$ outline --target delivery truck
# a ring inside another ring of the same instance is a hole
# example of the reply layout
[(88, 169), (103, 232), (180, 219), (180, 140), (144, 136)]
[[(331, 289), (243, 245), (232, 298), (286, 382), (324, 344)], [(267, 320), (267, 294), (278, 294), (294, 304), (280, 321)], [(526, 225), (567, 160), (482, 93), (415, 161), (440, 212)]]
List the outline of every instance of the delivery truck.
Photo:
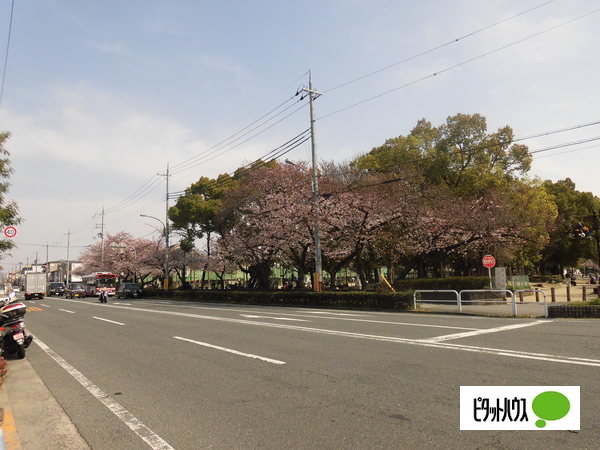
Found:
[(33, 273), (28, 273), (25, 275), (24, 292), (24, 298), (27, 300), (34, 298), (38, 298), (43, 299), (46, 294), (46, 273)]

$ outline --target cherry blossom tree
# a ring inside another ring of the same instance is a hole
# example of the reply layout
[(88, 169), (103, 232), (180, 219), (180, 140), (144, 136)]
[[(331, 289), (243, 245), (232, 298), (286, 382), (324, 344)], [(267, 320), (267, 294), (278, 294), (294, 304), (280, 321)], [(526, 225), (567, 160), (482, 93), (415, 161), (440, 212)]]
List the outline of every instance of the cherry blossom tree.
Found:
[(135, 238), (130, 234), (125, 232), (120, 232), (114, 235), (108, 235), (104, 241), (104, 251), (102, 251), (102, 242), (97, 242), (85, 250), (81, 256), (82, 267), (78, 269), (78, 274), (82, 275), (88, 273), (100, 271), (109, 271), (118, 275), (122, 280), (137, 280), (147, 285), (164, 275), (164, 262), (165, 256), (164, 245), (147, 239)]

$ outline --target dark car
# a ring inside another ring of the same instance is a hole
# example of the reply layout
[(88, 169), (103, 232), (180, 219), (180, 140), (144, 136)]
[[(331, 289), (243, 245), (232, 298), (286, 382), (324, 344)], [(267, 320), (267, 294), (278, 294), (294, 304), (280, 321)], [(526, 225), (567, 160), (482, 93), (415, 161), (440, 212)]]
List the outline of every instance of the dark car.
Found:
[(140, 287), (136, 283), (130, 282), (126, 282), (120, 284), (116, 291), (117, 298), (138, 298), (142, 296), (142, 291)]
[(52, 296), (56, 295), (60, 296), (64, 295), (65, 291), (65, 284), (61, 282), (51, 282), (48, 284), (47, 291), (47, 296)]
[(65, 296), (68, 298), (72, 298), (76, 297), (81, 298), (85, 298), (86, 296), (86, 292), (85, 285), (82, 283), (70, 283), (67, 287), (65, 291)]

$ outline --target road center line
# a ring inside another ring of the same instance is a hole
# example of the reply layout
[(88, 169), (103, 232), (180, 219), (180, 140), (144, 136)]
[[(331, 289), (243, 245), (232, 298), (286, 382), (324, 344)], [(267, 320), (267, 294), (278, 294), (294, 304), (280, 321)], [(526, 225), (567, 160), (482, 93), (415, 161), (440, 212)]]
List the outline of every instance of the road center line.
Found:
[(59, 310), (64, 312), (74, 314), (75, 312), (69, 310), (61, 309), (59, 307)]
[(423, 342), (440, 342), (457, 339), (486, 334), (499, 332), (532, 326), (541, 324), (545, 323), (549, 323), (552, 321), (537, 321), (521, 324), (516, 324), (492, 328), (453, 334), (434, 337), (420, 340)]
[(105, 308), (113, 308), (157, 314), (169, 315), (215, 321), (283, 329), (321, 334), (398, 343), (435, 348), (491, 354), (501, 356), (553, 362), (578, 365), (600, 367), (600, 360), (548, 354), (534, 354), (498, 348), (489, 348), (473, 346), (458, 345), (446, 343), (427, 342), (419, 339), (409, 339), (389, 336), (373, 335), (349, 332), (292, 325), (219, 317), (171, 311), (164, 311), (140, 308), (89, 303), (88, 305)]
[(114, 321), (98, 317), (94, 316), (93, 317), (93, 318), (99, 320), (115, 324), (123, 326), (124, 325), (126, 325), (123, 323)]
[(252, 354), (245, 353), (235, 350), (210, 344), (181, 337), (174, 336), (174, 340), (175, 339), (192, 343), (202, 346), (238, 355), (250, 358), (257, 359), (267, 362), (279, 365), (283, 365), (287, 363), (286, 362), (256, 355)]
[(52, 350), (35, 335), (34, 342), (64, 369), (91, 394), (97, 399), (125, 424), (128, 427), (149, 445), (153, 450), (175, 450), (170, 445), (135, 417), (128, 411), (92, 382), (80, 372), (68, 363), (61, 357)]

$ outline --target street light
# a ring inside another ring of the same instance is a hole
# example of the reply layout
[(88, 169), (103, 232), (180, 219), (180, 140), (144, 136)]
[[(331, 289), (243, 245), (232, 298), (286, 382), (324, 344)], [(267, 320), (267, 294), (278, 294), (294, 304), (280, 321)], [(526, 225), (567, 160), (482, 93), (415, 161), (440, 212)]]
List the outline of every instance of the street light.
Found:
[(156, 217), (148, 215), (140, 214), (141, 217), (151, 218), (160, 222), (163, 227), (165, 238), (166, 243), (165, 264), (165, 278), (163, 287), (166, 291), (169, 287), (169, 238), (168, 221), (166, 224), (161, 220)]

